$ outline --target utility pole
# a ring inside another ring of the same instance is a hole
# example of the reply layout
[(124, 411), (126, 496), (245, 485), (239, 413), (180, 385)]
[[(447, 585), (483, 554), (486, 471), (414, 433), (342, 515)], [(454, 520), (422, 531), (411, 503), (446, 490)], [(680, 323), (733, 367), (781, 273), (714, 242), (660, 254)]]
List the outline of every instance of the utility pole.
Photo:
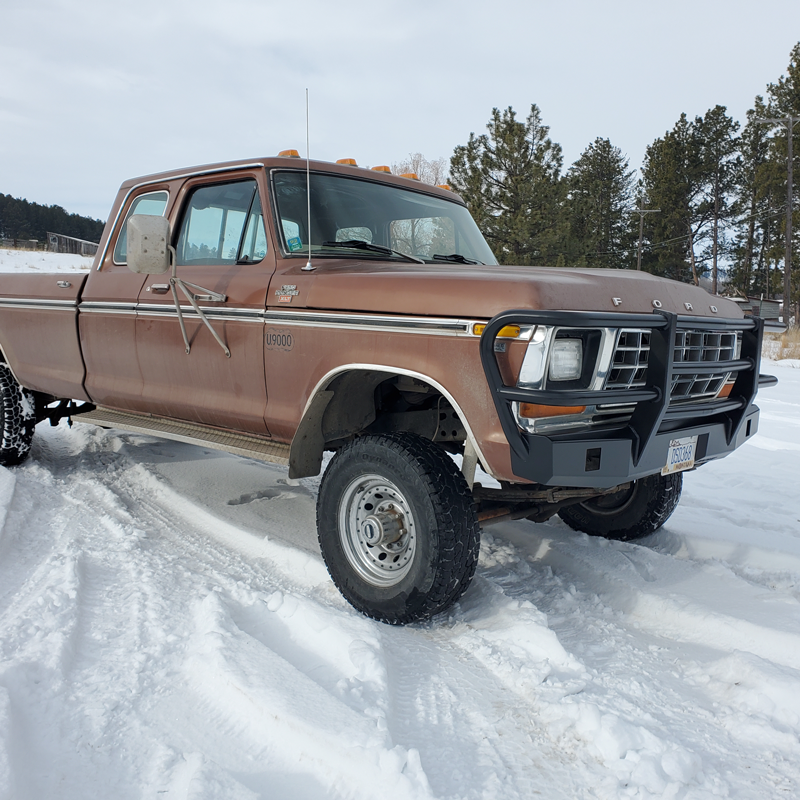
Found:
[(640, 224), (637, 259), (637, 270), (641, 271), (641, 261), (643, 237), (643, 225), (644, 215), (648, 213), (655, 213), (660, 212), (660, 209), (644, 209), (644, 197), (640, 194), (639, 198), (640, 202), (640, 207), (632, 212), (640, 215)]
[(788, 326), (791, 313), (791, 280), (792, 258), (792, 224), (793, 202), (793, 128), (800, 120), (800, 116), (789, 115), (783, 118), (759, 118), (754, 120), (757, 122), (784, 126), (787, 130), (787, 209), (785, 239), (784, 284), (784, 324)]

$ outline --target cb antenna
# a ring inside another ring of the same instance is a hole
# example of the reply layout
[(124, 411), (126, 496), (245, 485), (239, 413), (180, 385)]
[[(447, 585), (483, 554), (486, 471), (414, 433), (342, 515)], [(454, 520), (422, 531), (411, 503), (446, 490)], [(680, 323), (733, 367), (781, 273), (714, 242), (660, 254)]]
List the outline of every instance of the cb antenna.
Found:
[(311, 212), (310, 189), (310, 161), (309, 116), (309, 95), (308, 88), (306, 88), (306, 146), (307, 155), (306, 159), (307, 173), (307, 222), (308, 244), (308, 259), (307, 264), (301, 269), (304, 271), (311, 271), (315, 269), (311, 261)]

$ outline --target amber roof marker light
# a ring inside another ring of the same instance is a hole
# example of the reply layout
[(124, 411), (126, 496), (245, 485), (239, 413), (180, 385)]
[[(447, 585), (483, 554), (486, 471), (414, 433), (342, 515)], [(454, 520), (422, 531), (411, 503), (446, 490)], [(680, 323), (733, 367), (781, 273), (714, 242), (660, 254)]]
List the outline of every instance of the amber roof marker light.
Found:
[(283, 157), (300, 158), (299, 153), (296, 149), (287, 149), (279, 152), (277, 157)]

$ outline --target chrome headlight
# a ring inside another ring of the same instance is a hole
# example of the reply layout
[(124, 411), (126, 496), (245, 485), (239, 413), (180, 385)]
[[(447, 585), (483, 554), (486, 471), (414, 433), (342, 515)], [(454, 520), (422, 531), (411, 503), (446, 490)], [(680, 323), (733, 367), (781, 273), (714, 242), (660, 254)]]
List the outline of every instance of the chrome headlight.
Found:
[(536, 326), (529, 342), (521, 369), (517, 385), (521, 388), (543, 389), (550, 343), (555, 329), (548, 326)]
[[(615, 331), (608, 329), (559, 328), (537, 325), (529, 342), (517, 384), (519, 388), (538, 390), (565, 391), (596, 390), (602, 388), (615, 339)], [(539, 405), (534, 403), (516, 403), (516, 416), (521, 427), (534, 433), (554, 428), (565, 429), (590, 425), (595, 410), (593, 406), (555, 406)]]

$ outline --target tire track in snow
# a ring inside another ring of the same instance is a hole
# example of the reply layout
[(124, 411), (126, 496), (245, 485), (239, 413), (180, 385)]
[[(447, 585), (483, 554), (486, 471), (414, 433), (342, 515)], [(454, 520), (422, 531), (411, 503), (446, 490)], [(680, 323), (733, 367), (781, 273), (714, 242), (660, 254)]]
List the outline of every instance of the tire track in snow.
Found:
[[(191, 491), (171, 464), (188, 455), (184, 446), (158, 445), (164, 463), (156, 464), (156, 448), (145, 445), (141, 453), (113, 434), (48, 431), (46, 467), (26, 466), (58, 484), (60, 518), (75, 514), (57, 536), (65, 541), (85, 524), (80, 552), (97, 552), (102, 567), (128, 561), (127, 581), (140, 587), (141, 648), (155, 654), (141, 664), (139, 684), (126, 674), (117, 694), (108, 682), (71, 684), (77, 706), (97, 693), (98, 722), (126, 737), (130, 750), (153, 767), (137, 776), (133, 757), (104, 748), (103, 737), (61, 703), (51, 701), (57, 726), (76, 725), (78, 738), (38, 740), (41, 761), (56, 761), (69, 775), (119, 773), (133, 788), (119, 791), (183, 796), (204, 786), (224, 786), (228, 796), (260, 795), (270, 785), (294, 797), (345, 796), (359, 764), (381, 763), (397, 781), (384, 787), (387, 797), (401, 797), (410, 785), (441, 797), (590, 797), (724, 795), (736, 787), (740, 798), (760, 797), (742, 778), (746, 771), (782, 789), (797, 787), (796, 754), (771, 725), (783, 724), (790, 739), (795, 723), (764, 714), (744, 734), (739, 723), (754, 695), (738, 693), (731, 675), (747, 670), (716, 667), (720, 657), (703, 644), (685, 644), (637, 629), (620, 586), (652, 593), (666, 566), (680, 568), (681, 558), (640, 548), (586, 540), (584, 556), (574, 557), (572, 544), (581, 537), (554, 526), (517, 525), (501, 528), (504, 538), (487, 536), (476, 584), (452, 613), (430, 625), (393, 630), (356, 616), (332, 588), (318, 557), (272, 539), (291, 513), (307, 536), (313, 506), (310, 495), (255, 497), (264, 487), (281, 486), (282, 473), (228, 458), (198, 471), (202, 481)], [(340, 721), (349, 719), (362, 750), (301, 765), (279, 740), (270, 748), (275, 709), (281, 710), (283, 730), (314, 751), (351, 736)], [(303, 702), (295, 708), (268, 682), (276, 675), (289, 687), (305, 686)], [(84, 573), (92, 584), (92, 609), (111, 575), (93, 567)], [(104, 657), (122, 660), (135, 640), (113, 636)], [(542, 537), (569, 543), (551, 564), (540, 551)], [(89, 796), (89, 779), (73, 778), (75, 797)], [(91, 676), (91, 660), (81, 644), (78, 665)], [(20, 514), (24, 498), (17, 485), (10, 515)], [(127, 612), (120, 611), (102, 624), (113, 632)], [(46, 557), (52, 546), (42, 534), (32, 540)], [(314, 725), (316, 711), (334, 721), (329, 729)], [(248, 504), (218, 504), (220, 498), (253, 497)], [(56, 572), (50, 580), (63, 590), (68, 578)], [(774, 771), (764, 742), (771, 730)], [(692, 561), (683, 567), (703, 573), (707, 567)], [(777, 688), (781, 677), (760, 669)], [(111, 588), (109, 606), (124, 597)], [(103, 530), (98, 517), (111, 519), (111, 530)], [(78, 741), (72, 762), (65, 752)], [(208, 482), (216, 471), (223, 487)], [(714, 680), (702, 683), (710, 664)]]
[[(681, 637), (662, 632), (660, 617), (633, 616), (637, 606), (630, 593), (651, 591), (663, 576), (664, 558), (645, 547), (590, 539), (558, 525), (533, 526), (517, 523), (495, 529), (501, 542), (514, 542), (522, 562), (534, 566), (532, 582), (527, 567), (494, 571), (494, 577), (512, 597), (527, 597), (548, 615), (549, 625), (568, 649), (582, 660), (590, 676), (582, 692), (549, 709), (544, 704), (541, 715), (551, 721), (551, 730), (583, 738), (589, 750), (620, 778), (619, 796), (627, 796), (621, 787), (639, 785), (659, 797), (658, 792), (699, 790), (724, 796), (737, 786), (737, 797), (763, 798), (761, 784), (778, 786), (790, 796), (800, 790), (800, 772), (798, 768), (800, 716), (785, 733), (776, 732), (769, 718), (751, 720), (746, 733), (732, 722), (743, 717), (720, 702), (725, 685), (736, 695), (735, 681), (715, 681), (715, 693), (701, 677), (726, 658), (726, 650), (714, 648), (717, 640), (680, 643)], [(684, 608), (686, 626), (694, 624), (689, 608)], [(800, 671), (788, 667), (786, 673), (800, 680)], [(772, 681), (768, 669), (761, 672), (766, 686)], [(656, 576), (656, 581), (642, 579), (641, 572)], [(743, 738), (747, 743), (746, 757), (742, 751)], [(617, 556), (609, 561), (606, 550)], [(572, 711), (573, 724), (566, 724)], [(646, 569), (642, 563), (653, 558)]]

